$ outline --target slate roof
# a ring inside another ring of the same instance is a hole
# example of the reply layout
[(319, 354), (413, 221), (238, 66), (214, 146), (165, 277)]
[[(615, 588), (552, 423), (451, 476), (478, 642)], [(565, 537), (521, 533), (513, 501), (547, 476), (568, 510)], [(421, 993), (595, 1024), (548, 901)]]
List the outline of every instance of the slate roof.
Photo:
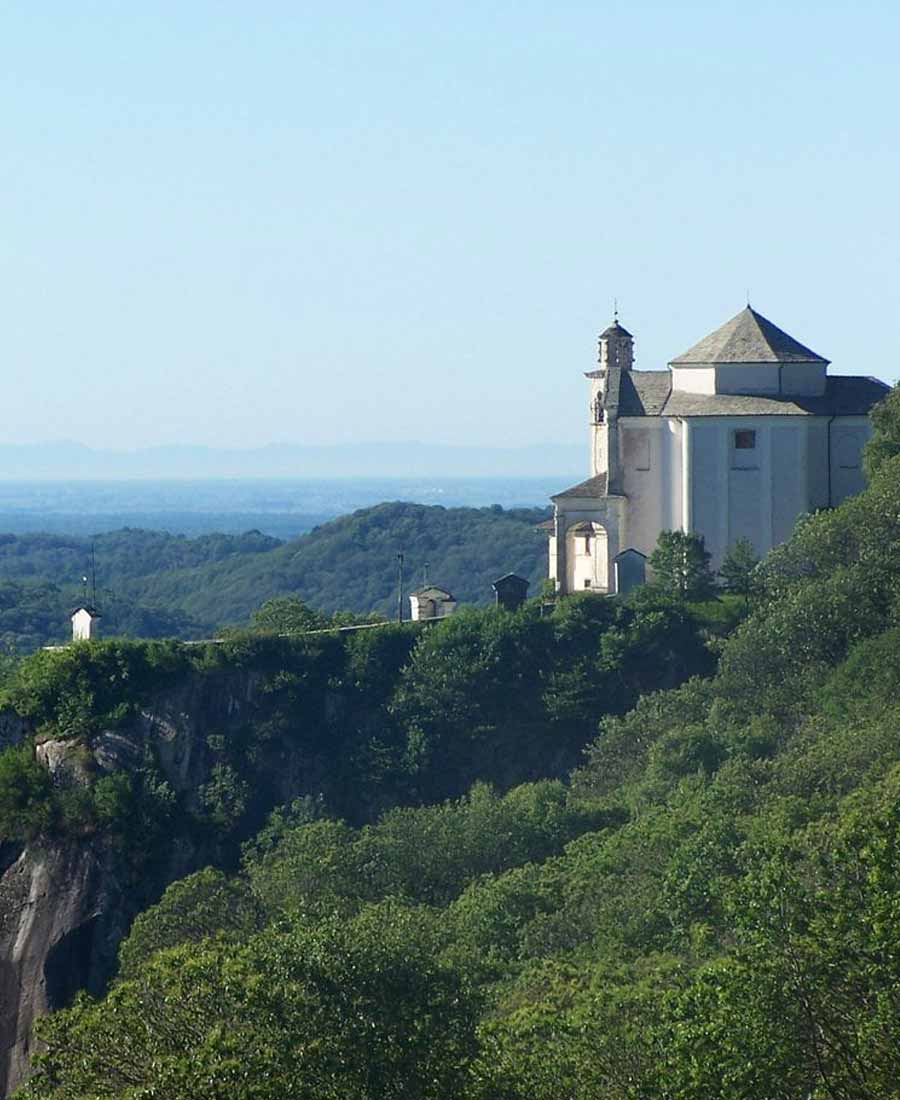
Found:
[(749, 306), (685, 352), (671, 361), (673, 365), (748, 363), (827, 363), (825, 359), (806, 347), (754, 310)]
[(74, 607), (70, 614), (70, 618), (82, 610), (86, 611), (92, 618), (98, 618), (102, 617), (100, 611), (91, 604), (83, 603)]
[(831, 376), (826, 379), (826, 393), (821, 396), (735, 395), (727, 394), (705, 395), (671, 390), (671, 372), (665, 371), (623, 371), (619, 388), (618, 416), (623, 417), (660, 416), (686, 417), (692, 416), (795, 415), (826, 416), (866, 416), (871, 408), (887, 394), (889, 387), (875, 378), (857, 376)]
[(616, 336), (632, 338), (632, 334), (629, 332), (616, 320), (600, 334), (600, 338), (605, 338), (611, 336)]
[(552, 501), (564, 498), (581, 497), (600, 498), (607, 495), (607, 475), (603, 473), (582, 482), (551, 497)]
[(525, 588), (529, 587), (530, 582), (526, 579), (514, 573), (507, 573), (493, 582), (492, 586), (495, 590), (499, 587), (511, 587)]
[(443, 589), (438, 586), (430, 584), (410, 593), (412, 597), (433, 597), (451, 600), (455, 599), (450, 592)]
[(618, 416), (660, 416), (671, 391), (671, 373), (668, 369), (661, 371), (624, 371), (620, 380), (619, 389)]

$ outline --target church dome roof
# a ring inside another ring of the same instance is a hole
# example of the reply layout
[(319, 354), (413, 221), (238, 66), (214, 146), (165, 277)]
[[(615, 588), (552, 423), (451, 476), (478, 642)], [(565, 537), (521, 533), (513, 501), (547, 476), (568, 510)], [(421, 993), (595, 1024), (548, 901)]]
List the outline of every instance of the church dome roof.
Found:
[(633, 338), (631, 333), (629, 332), (616, 320), (600, 334), (600, 339), (608, 338), (612, 336), (618, 337)]
[(827, 363), (828, 361), (800, 343), (749, 306), (681, 355), (670, 361), (672, 365), (746, 363)]

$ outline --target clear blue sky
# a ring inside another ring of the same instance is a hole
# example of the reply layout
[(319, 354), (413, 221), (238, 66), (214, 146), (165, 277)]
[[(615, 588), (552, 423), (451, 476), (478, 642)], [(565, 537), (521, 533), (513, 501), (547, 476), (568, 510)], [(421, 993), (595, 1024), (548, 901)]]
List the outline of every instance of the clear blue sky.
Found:
[(0, 318), (6, 443), (67, 438), (118, 448), (174, 442), (245, 444), (417, 438), (506, 444), (585, 438), (586, 371), (617, 296), (622, 321), (636, 334), (637, 367), (656, 369), (739, 310), (746, 301), (833, 362), (833, 371), (896, 378), (900, 372), (900, 75), (900, 5), (889, 2), (619, 3), (473, 2), (111, 2), (20, 1), (0, 12), (0, 220)]

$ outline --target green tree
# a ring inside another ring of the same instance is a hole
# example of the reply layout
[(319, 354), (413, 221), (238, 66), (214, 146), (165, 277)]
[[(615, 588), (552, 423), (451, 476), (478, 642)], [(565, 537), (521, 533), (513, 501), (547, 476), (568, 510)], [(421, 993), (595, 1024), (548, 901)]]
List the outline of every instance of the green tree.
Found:
[(245, 940), (260, 929), (263, 923), (261, 906), (243, 879), (238, 877), (230, 879), (217, 869), (207, 868), (171, 885), (158, 903), (137, 916), (127, 939), (119, 946), (120, 976), (126, 979), (138, 976), (141, 967), (158, 951), (187, 943), (198, 943), (212, 936), (227, 936), (236, 940)]
[(719, 573), (725, 584), (726, 590), (747, 597), (751, 592), (753, 583), (752, 574), (759, 561), (752, 544), (746, 537), (740, 537), (728, 550), (723, 560)]
[(709, 566), (711, 555), (706, 549), (704, 537), (694, 532), (671, 531), (667, 530), (660, 533), (657, 545), (648, 560), (658, 586), (684, 600), (701, 600), (709, 598), (713, 592), (713, 575)]
[(0, 841), (15, 838), (30, 838), (47, 829), (52, 824), (51, 783), (49, 773), (35, 758), (34, 748), (31, 742), (0, 751)]
[(870, 416), (873, 427), (873, 434), (864, 451), (863, 463), (866, 474), (870, 479), (877, 473), (885, 462), (900, 453), (900, 383), (898, 383), (883, 400), (872, 409)]
[(329, 625), (326, 617), (308, 607), (304, 601), (295, 596), (281, 596), (266, 601), (252, 616), (252, 627), (255, 631), (280, 634), (302, 633), (325, 628)]
[(369, 908), (347, 924), (331, 917), (316, 928), (279, 926), (254, 935), (238, 950), (233, 942), (212, 940), (159, 951), (100, 1003), (82, 995), (72, 1008), (43, 1020), (39, 1030), (46, 1046), (21, 1097), (45, 1100), (149, 1100), (154, 1097), (189, 1097), (193, 1100), (283, 1100), (287, 1097), (322, 1100), (439, 1100), (462, 1093), (477, 1048), (476, 1025), (480, 1003), (460, 972), (438, 959), (433, 916), (427, 911), (390, 904)]

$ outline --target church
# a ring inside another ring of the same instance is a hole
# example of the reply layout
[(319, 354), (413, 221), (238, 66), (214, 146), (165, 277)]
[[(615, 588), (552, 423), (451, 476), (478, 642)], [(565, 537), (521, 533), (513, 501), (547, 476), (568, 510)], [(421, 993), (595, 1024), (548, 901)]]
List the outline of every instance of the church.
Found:
[(643, 579), (644, 565), (663, 529), (702, 534), (715, 570), (736, 540), (747, 537), (760, 557), (789, 537), (799, 515), (835, 505), (864, 487), (861, 454), (870, 434), (869, 411), (890, 388), (872, 377), (828, 376), (828, 361), (783, 331), (749, 306), (660, 370), (634, 370), (633, 337), (616, 319), (599, 337), (598, 368), (586, 374), (590, 384), (590, 478), (554, 496), (549, 549), (549, 574), (560, 594), (589, 590), (600, 594), (622, 591)]

